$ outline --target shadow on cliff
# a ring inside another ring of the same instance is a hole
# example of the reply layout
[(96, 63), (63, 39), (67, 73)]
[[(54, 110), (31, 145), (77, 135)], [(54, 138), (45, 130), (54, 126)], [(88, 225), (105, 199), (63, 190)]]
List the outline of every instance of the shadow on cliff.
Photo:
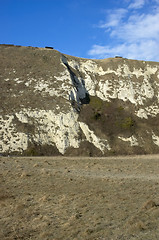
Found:
[(81, 106), (84, 104), (89, 104), (90, 100), (89, 94), (85, 86), (85, 82), (84, 80), (81, 76), (77, 77), (77, 73), (76, 75), (74, 71), (69, 65), (67, 59), (63, 54), (61, 58), (61, 59), (63, 63), (67, 68), (68, 72), (69, 72), (72, 83), (73, 88), (70, 93), (69, 95), (69, 99), (73, 108), (78, 112), (80, 112)]

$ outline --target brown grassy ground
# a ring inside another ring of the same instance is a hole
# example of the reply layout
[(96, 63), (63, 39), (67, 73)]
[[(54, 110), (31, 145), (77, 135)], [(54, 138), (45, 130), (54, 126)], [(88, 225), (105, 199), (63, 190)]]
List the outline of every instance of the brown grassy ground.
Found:
[(36, 157), (0, 157), (0, 239), (5, 240), (21, 239), (54, 240), (88, 239), (113, 240), (121, 239), (126, 240), (134, 240), (138, 239), (143, 240), (159, 240), (159, 155), (148, 155), (146, 156), (96, 158)]

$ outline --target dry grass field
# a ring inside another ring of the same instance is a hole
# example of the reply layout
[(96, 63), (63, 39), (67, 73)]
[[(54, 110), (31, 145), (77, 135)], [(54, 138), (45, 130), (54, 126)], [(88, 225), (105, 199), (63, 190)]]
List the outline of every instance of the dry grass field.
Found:
[(34, 240), (85, 240), (89, 239), (94, 240), (134, 240), (138, 239), (143, 240), (159, 240), (159, 155), (146, 155), (144, 156), (128, 156), (100, 158), (62, 157), (0, 157), (0, 240), (24, 240), (29, 239)]

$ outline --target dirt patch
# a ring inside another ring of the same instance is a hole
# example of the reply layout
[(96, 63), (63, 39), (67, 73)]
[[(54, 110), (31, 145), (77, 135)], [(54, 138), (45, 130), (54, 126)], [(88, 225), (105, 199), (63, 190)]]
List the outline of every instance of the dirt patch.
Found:
[(159, 155), (149, 155), (147, 156), (117, 157), (97, 158), (83, 157), (20, 157), (0, 158), (0, 178), (1, 182), (0, 199), (0, 239), (6, 240), (21, 239), (46, 239), (51, 240), (78, 239), (97, 239), (106, 240), (113, 239), (134, 240), (136, 239), (159, 240), (159, 199), (158, 195), (159, 177)]

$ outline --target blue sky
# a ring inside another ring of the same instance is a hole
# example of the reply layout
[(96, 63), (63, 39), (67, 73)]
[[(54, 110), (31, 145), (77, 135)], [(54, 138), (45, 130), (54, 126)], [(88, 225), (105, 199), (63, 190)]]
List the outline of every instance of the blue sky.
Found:
[(79, 57), (90, 58), (104, 58), (113, 57), (117, 55), (132, 59), (156, 61), (159, 61), (159, 0), (0, 0), (0, 43), (12, 44), (26, 46), (35, 46), (40, 47), (51, 46), (63, 53)]

